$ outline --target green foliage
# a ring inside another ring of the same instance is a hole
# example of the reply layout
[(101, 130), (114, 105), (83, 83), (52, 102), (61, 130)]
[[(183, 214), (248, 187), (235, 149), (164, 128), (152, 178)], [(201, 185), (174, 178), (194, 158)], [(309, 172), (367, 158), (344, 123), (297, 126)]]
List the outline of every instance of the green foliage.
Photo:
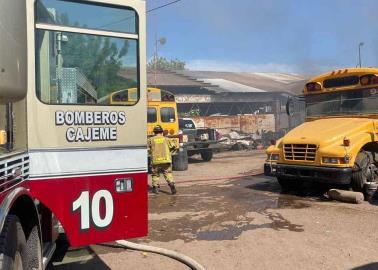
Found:
[(164, 57), (158, 57), (155, 62), (155, 59), (153, 59), (148, 63), (148, 67), (149, 69), (168, 70), (185, 70), (186, 63), (183, 61), (176, 59), (167, 59)]
[[(68, 41), (62, 44), (63, 67), (72, 68), (78, 68), (91, 82), (96, 89), (98, 94), (98, 98), (105, 96), (114, 91), (127, 88), (136, 87), (136, 81), (123, 78), (118, 75), (123, 65), (123, 58), (128, 54), (129, 48), (129, 42), (125, 40), (99, 36), (70, 33), (65, 33), (68, 39)], [(62, 14), (60, 17), (61, 22), (67, 25), (69, 20), (67, 14)]]
[(190, 117), (201, 116), (201, 112), (199, 108), (197, 107), (198, 108), (193, 108), (188, 112), (183, 113), (181, 116), (184, 117)]

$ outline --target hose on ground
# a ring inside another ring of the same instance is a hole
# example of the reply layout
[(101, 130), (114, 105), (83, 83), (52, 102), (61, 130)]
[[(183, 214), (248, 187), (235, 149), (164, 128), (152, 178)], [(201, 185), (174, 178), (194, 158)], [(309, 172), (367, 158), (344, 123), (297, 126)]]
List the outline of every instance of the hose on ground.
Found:
[[(177, 184), (187, 183), (204, 182), (215, 181), (234, 180), (242, 179), (248, 177), (257, 176), (263, 174), (263, 171), (259, 171), (257, 170), (256, 172), (248, 174), (244, 174), (236, 176), (230, 176), (219, 178), (215, 178), (197, 179), (192, 179), (180, 181), (177, 182)], [(166, 184), (161, 184), (164, 185)]]
[(118, 244), (126, 248), (139, 251), (149, 252), (158, 254), (166, 256), (176, 260), (186, 265), (192, 269), (193, 270), (205, 270), (205, 268), (197, 262), (191, 258), (187, 256), (174, 251), (156, 247), (139, 244), (138, 244), (123, 240), (116, 241)]

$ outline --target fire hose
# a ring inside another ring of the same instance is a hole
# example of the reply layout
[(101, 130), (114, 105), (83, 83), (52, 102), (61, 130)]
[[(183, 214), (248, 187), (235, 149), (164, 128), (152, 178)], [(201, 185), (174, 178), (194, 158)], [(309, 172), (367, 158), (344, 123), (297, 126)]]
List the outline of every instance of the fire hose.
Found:
[[(203, 266), (191, 258), (187, 256), (174, 251), (156, 247), (146, 245), (138, 244), (124, 240), (120, 240), (115, 242), (125, 248), (138, 251), (149, 252), (158, 254), (163, 255), (176, 260), (188, 266), (193, 270), (206, 270)], [(201, 179), (197, 180), (190, 180), (180, 181), (180, 183), (192, 182), (211, 181), (230, 180), (241, 179), (250, 176), (254, 176), (262, 173), (259, 171), (249, 174), (245, 174), (238, 176), (227, 177), (219, 178)]]
[[(174, 251), (156, 247), (146, 245), (138, 244), (131, 242), (123, 240), (118, 240), (116, 243), (125, 248), (138, 251), (149, 252), (159, 254), (176, 260), (188, 266), (193, 270), (205, 270), (205, 267), (200, 264), (191, 258), (187, 256), (180, 253)], [(190, 180), (180, 181), (180, 183), (193, 182), (210, 181), (231, 180), (244, 178), (250, 176), (254, 176), (262, 173), (259, 171), (254, 172), (254, 173), (237, 176), (218, 178), (203, 179), (197, 180)]]
[(193, 270), (205, 270), (205, 268), (200, 264), (191, 258), (187, 256), (174, 251), (156, 247), (139, 244), (138, 244), (123, 240), (118, 240), (120, 241), (115, 241), (120, 245), (128, 249), (140, 251), (149, 252), (159, 254), (176, 260), (186, 265), (192, 269)]
[(204, 182), (215, 181), (234, 180), (243, 179), (248, 177), (257, 176), (263, 174), (263, 172), (259, 170), (254, 171), (256, 172), (245, 174), (243, 174), (235, 176), (230, 176), (218, 178), (214, 178), (196, 179), (190, 179), (179, 181), (178, 184), (187, 183)]

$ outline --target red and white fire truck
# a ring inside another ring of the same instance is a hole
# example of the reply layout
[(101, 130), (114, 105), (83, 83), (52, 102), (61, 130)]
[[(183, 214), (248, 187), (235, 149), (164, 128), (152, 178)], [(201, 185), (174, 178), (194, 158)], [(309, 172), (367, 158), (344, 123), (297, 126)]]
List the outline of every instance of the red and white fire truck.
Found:
[[(59, 229), (63, 229), (71, 246), (82, 246), (97, 243), (145, 236), (147, 232), (147, 184), (146, 101), (145, 2), (139, 0), (0, 0), (0, 224), (0, 269), (43, 269), (53, 253)], [(99, 102), (104, 96), (130, 88), (137, 88), (137, 98), (125, 105), (115, 105)]]

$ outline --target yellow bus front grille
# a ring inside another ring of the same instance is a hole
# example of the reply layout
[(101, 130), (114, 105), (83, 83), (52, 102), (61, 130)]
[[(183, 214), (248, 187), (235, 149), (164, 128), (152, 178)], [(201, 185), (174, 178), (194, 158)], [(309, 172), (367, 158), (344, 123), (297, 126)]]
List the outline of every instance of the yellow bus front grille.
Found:
[(284, 147), (284, 152), (285, 160), (294, 161), (299, 161), (314, 162), (316, 157), (317, 146), (313, 144), (285, 144)]

